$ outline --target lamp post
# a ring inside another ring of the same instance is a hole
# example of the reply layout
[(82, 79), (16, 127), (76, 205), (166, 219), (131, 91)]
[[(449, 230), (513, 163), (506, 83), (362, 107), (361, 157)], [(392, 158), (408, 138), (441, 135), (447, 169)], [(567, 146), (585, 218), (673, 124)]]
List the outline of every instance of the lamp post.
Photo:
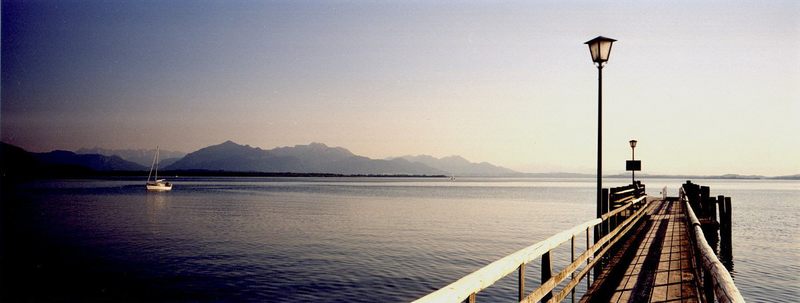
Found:
[(597, 205), (601, 205), (602, 201), (602, 69), (609, 58), (611, 47), (616, 40), (614, 39), (599, 36), (584, 43), (589, 47), (592, 60), (598, 69), (598, 130), (597, 153)]
[[(629, 142), (632, 150), (632, 161), (636, 160), (635, 159), (635, 152), (634, 152), (637, 142), (636, 140), (630, 140)], [(635, 169), (630, 171), (632, 171), (632, 184), (635, 184)]]

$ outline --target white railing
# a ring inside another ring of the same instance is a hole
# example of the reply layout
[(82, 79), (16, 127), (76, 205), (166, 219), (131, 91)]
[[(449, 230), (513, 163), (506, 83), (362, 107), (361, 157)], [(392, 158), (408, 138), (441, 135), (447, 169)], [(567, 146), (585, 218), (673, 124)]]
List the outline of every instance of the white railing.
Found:
[(695, 245), (695, 251), (698, 255), (699, 262), (701, 267), (705, 286), (713, 289), (715, 301), (724, 303), (731, 302), (736, 303), (745, 302), (741, 294), (735, 285), (732, 277), (729, 272), (718, 258), (715, 252), (708, 243), (703, 232), (701, 223), (695, 214), (681, 187), (679, 191), (680, 193), (680, 199), (684, 204), (686, 210), (688, 222), (691, 226), (690, 232), (693, 236), (693, 241)]
[[(597, 218), (583, 223), (493, 262), (486, 266), (446, 286), (415, 301), (417, 303), (440, 302), (474, 302), (476, 294), (490, 286), (502, 278), (518, 270), (519, 302), (535, 302), (540, 300), (550, 302), (558, 302), (567, 297), (570, 293), (574, 294), (574, 289), (595, 265), (622, 236), (628, 232), (643, 215), (647, 208), (647, 197), (643, 196)], [(524, 291), (525, 265), (541, 257), (543, 268), (550, 268), (550, 252), (557, 247), (568, 240), (572, 243), (572, 263), (554, 276), (543, 271), (543, 284), (529, 294)], [(593, 245), (589, 247), (590, 231), (595, 227), (611, 219), (618, 219), (622, 212), (628, 210), (633, 206), (642, 205), (633, 214)], [(583, 231), (586, 235), (586, 250), (575, 259), (575, 236)], [(557, 295), (552, 293), (556, 286), (568, 278), (572, 278)], [(575, 273), (585, 261), (585, 265), (580, 272)], [(587, 286), (591, 282), (587, 278)]]

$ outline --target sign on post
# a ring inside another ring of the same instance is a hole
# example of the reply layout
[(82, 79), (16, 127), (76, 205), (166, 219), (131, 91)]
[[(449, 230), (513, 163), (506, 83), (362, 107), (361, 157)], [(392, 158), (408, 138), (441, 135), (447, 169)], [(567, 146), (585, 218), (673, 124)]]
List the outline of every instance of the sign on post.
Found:
[(626, 170), (629, 171), (641, 171), (641, 161), (639, 160), (627, 160), (626, 163)]

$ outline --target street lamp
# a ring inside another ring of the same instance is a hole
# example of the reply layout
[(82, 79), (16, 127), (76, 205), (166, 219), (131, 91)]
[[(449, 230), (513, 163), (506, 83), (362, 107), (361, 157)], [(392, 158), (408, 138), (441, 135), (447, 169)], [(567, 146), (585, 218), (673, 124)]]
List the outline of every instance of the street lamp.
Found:
[[(635, 161), (635, 152), (634, 152), (637, 142), (636, 140), (631, 140), (629, 141), (632, 151), (632, 161)], [(632, 184), (635, 184), (635, 169), (632, 169)]]
[(602, 201), (602, 69), (609, 58), (611, 46), (617, 40), (600, 36), (599, 36), (591, 40), (585, 42), (589, 47), (592, 60), (598, 68), (598, 130), (597, 153), (597, 205), (601, 205)]

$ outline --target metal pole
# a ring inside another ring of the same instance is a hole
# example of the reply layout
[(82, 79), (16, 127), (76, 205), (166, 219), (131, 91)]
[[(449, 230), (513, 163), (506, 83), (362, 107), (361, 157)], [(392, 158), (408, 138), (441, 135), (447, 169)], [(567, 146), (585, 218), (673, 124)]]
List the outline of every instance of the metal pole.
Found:
[(598, 66), (598, 130), (597, 153), (597, 202), (599, 206), (602, 202), (602, 196), (601, 192), (602, 184), (602, 67), (603, 69), (602, 63), (598, 63), (597, 68)]
[[(635, 170), (632, 169), (632, 185), (636, 184), (635, 183)], [(635, 149), (636, 148), (632, 147), (632, 161), (635, 161)]]

